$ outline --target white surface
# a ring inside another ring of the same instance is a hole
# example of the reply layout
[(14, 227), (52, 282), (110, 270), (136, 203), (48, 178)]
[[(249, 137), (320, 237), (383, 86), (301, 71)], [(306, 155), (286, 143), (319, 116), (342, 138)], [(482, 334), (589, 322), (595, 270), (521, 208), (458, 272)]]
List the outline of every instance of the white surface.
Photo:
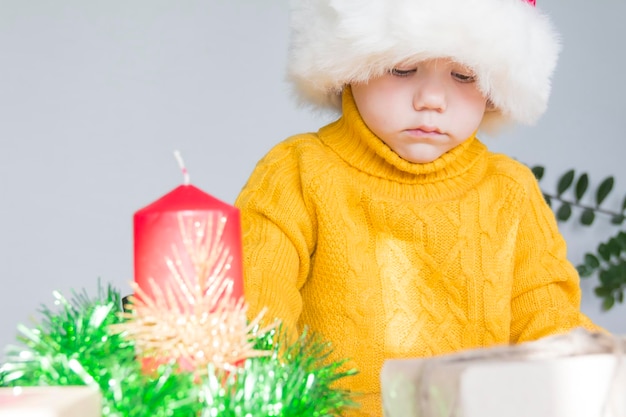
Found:
[(101, 417), (101, 398), (99, 390), (88, 387), (75, 387), (66, 386), (62, 387), (34, 387), (0, 388), (0, 417)]
[[(488, 363), (478, 367), (466, 368), (459, 376), (461, 382), (459, 403), (462, 404), (463, 412), (455, 415), (461, 417), (623, 417), (626, 404), (626, 397), (622, 394), (626, 389), (626, 380), (623, 367), (618, 371), (618, 367), (626, 358), (619, 359), (612, 355), (591, 355), (548, 361), (503, 363)], [(619, 375), (614, 379), (616, 371)], [(615, 396), (611, 390), (615, 388)]]
[[(30, 324), (41, 304), (52, 305), (52, 290), (59, 290), (68, 296), (85, 288), (93, 295), (99, 279), (129, 293), (132, 277), (132, 213), (179, 185), (183, 180), (172, 152), (180, 149), (194, 185), (231, 204), (256, 163), (271, 146), (291, 134), (313, 130), (328, 120), (295, 107), (284, 81), (287, 41), (287, 0), (54, 0), (0, 0), (0, 233), (0, 347), (14, 342), (17, 323)], [(620, 41), (626, 37), (626, 1), (538, 0), (562, 33), (564, 48), (559, 62), (548, 112), (536, 126), (513, 129), (496, 138), (484, 138), (491, 147), (531, 164), (547, 165), (546, 185), (554, 185), (556, 176), (572, 166), (587, 171), (595, 185), (608, 174), (618, 175), (612, 204), (618, 207), (626, 191), (625, 84), (620, 75), (626, 56)], [(595, 321), (615, 332), (626, 333), (625, 307), (619, 306), (609, 313), (601, 313), (599, 299), (593, 295), (595, 280), (583, 281), (583, 308)], [(564, 226), (572, 260), (578, 262), (585, 251), (613, 230), (607, 226), (580, 232), (581, 226)]]

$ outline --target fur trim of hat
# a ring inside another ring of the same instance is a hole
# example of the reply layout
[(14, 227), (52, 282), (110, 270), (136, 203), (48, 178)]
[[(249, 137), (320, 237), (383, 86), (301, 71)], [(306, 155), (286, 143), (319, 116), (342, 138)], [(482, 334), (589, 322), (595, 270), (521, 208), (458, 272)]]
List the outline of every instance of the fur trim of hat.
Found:
[(450, 58), (473, 69), (477, 77), (478, 86), (496, 108), (487, 114), (481, 128), (488, 130), (495, 125), (515, 123), (533, 124), (546, 110), (551, 88), (551, 78), (555, 68), (560, 50), (560, 39), (548, 17), (525, 0), (292, 0), (290, 12), (291, 34), (287, 74), (300, 101), (319, 107), (340, 110), (340, 94), (345, 85), (361, 82), (382, 74), (401, 63), (433, 58)]

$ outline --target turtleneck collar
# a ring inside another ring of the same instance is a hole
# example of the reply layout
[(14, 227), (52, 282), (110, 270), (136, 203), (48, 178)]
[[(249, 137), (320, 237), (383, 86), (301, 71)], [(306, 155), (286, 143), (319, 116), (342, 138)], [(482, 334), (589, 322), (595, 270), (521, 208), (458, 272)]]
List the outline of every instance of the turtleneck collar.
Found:
[[(320, 139), (350, 165), (370, 175), (404, 183), (431, 183), (459, 177), (470, 170), (481, 161), (485, 162), (486, 147), (473, 135), (461, 144), (432, 162), (422, 164), (412, 163), (403, 159), (394, 152), (366, 126), (359, 113), (353, 98), (350, 87), (346, 87), (343, 92), (342, 103), (342, 116), (335, 122), (320, 129), (319, 133)], [(485, 172), (484, 169), (473, 170), (476, 175), (481, 175)], [(473, 182), (471, 177), (466, 179)]]

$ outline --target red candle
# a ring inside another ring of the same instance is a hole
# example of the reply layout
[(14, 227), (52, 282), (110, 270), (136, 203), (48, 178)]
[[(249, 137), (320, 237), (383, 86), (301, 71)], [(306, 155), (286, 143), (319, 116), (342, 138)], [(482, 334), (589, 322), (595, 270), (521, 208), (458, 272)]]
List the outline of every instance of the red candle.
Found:
[[(241, 236), (240, 217), (238, 209), (213, 197), (192, 185), (184, 184), (176, 188), (151, 204), (134, 213), (134, 253), (135, 283), (151, 299), (158, 295), (154, 293), (153, 286), (166, 293), (170, 290), (179, 292), (178, 303), (181, 312), (192, 312), (198, 295), (205, 291), (208, 285), (220, 279), (231, 286), (230, 296), (236, 301), (242, 297), (243, 291), (241, 253)], [(181, 288), (181, 283), (186, 283), (189, 288)]]
[(243, 296), (241, 232), (239, 209), (221, 201), (191, 185), (180, 155), (175, 153), (185, 177), (184, 183), (134, 214), (134, 239), (135, 293), (128, 308), (130, 320), (120, 325), (120, 329), (127, 332), (127, 336), (135, 340), (144, 371), (151, 372), (161, 364), (176, 360), (182, 369), (192, 371), (204, 369), (209, 362), (225, 369), (240, 362), (249, 349), (249, 330)]

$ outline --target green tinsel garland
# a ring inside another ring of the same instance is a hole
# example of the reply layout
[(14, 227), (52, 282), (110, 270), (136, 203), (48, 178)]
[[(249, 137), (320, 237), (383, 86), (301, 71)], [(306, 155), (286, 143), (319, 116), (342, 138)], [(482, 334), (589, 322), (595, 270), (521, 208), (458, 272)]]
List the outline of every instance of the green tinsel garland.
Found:
[(141, 364), (136, 358), (135, 343), (109, 330), (109, 325), (121, 323), (122, 301), (119, 291), (110, 286), (105, 290), (100, 287), (97, 297), (92, 299), (85, 292), (75, 295), (70, 302), (58, 292), (54, 293), (56, 309), (42, 307), (43, 320), (33, 329), (20, 325), (18, 340), (26, 347), (8, 346), (6, 352), (7, 361), (0, 367), (0, 387), (80, 385), (98, 386), (103, 396), (102, 417), (158, 417), (197, 416), (206, 417), (327, 416), (341, 414), (342, 410), (355, 406), (350, 392), (332, 386), (337, 380), (355, 374), (355, 370), (341, 371), (345, 361), (329, 363), (327, 359), (332, 347), (317, 335), (304, 333), (295, 343), (283, 346), (287, 339), (280, 327), (256, 339), (257, 348), (271, 352), (269, 356), (247, 359), (237, 371), (229, 374), (210, 367), (206, 376), (199, 377), (179, 369), (176, 364), (161, 365), (155, 375), (148, 375), (141, 371)]

